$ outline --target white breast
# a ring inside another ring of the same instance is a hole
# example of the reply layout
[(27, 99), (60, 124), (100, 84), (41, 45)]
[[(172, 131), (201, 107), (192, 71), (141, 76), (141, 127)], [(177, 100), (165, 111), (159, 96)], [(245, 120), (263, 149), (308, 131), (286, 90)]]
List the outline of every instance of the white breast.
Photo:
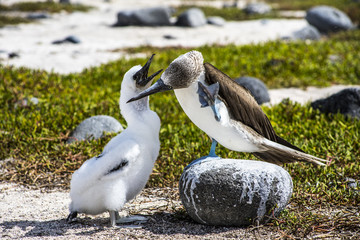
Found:
[(197, 93), (198, 83), (196, 82), (187, 88), (181, 89), (176, 89), (174, 92), (180, 104), (184, 111), (194, 124), (212, 138), (225, 147), (231, 150), (242, 152), (255, 152), (260, 149), (254, 144), (254, 136), (250, 134), (239, 124), (234, 125), (229, 118), (228, 112), (224, 104), (220, 102), (219, 111), (221, 117), (221, 121), (217, 122), (214, 116), (213, 110), (209, 107), (201, 108), (201, 105), (199, 101), (199, 97)]

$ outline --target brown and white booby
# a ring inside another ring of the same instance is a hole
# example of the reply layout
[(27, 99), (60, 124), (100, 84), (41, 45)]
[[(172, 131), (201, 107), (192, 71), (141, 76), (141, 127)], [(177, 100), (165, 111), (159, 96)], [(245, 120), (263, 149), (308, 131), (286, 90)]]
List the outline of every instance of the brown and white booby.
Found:
[[(288, 163), (298, 161), (310, 162), (314, 164), (323, 165), (328, 161), (305, 153), (299, 148), (291, 144), (276, 134), (269, 120), (249, 91), (234, 81), (228, 76), (209, 63), (203, 63), (203, 57), (201, 53), (197, 51), (191, 51), (180, 56), (174, 60), (164, 72), (159, 80), (152, 86), (135, 97), (131, 98), (128, 102), (134, 101), (158, 92), (173, 90), (183, 110), (192, 121), (196, 125), (213, 139), (209, 156), (215, 156), (215, 149), (217, 142), (230, 150), (242, 152), (250, 152), (261, 159), (268, 162), (278, 164)], [(209, 107), (201, 107), (204, 103), (205, 94), (201, 93), (204, 89), (199, 89), (199, 82), (205, 86), (205, 91), (213, 84), (218, 84), (218, 94), (216, 89), (209, 97), (213, 96), (214, 100), (207, 99)]]

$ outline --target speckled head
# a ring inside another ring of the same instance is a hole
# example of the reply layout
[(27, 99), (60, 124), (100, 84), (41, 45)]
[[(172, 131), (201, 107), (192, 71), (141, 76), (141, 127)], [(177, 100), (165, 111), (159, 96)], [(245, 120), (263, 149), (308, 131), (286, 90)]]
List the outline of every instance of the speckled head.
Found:
[(203, 57), (201, 53), (197, 51), (190, 51), (180, 56), (173, 61), (161, 76), (161, 78), (152, 86), (135, 97), (131, 98), (128, 102), (131, 102), (142, 98), (158, 92), (169, 91), (167, 90), (186, 88), (192, 84), (197, 81), (204, 69), (203, 62)]
[(172, 87), (173, 89), (186, 88), (188, 87), (198, 79), (201, 73), (204, 69), (203, 64), (203, 57), (201, 53), (197, 51), (191, 51), (180, 56), (173, 61), (165, 71), (162, 75), (161, 78), (165, 84)]

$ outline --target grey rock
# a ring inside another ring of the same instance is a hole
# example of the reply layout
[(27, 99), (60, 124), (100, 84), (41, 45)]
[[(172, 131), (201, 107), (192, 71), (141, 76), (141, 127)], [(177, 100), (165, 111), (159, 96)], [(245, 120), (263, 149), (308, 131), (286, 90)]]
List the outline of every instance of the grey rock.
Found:
[(320, 32), (324, 33), (337, 32), (337, 31), (353, 29), (354, 25), (348, 16), (343, 12), (333, 7), (327, 6), (317, 6), (308, 10), (305, 17), (309, 24), (310, 24), (317, 28)]
[(208, 17), (207, 19), (207, 23), (212, 25), (221, 26), (225, 25), (226, 21), (224, 18), (217, 16), (211, 16), (213, 17)]
[(342, 57), (339, 55), (335, 54), (330, 54), (328, 57), (328, 61), (329, 59), (330, 63), (334, 64), (338, 63), (342, 61)]
[(56, 40), (51, 43), (54, 44), (59, 44), (68, 43), (77, 44), (81, 43), (80, 39), (78, 37), (71, 35), (61, 40)]
[(251, 3), (246, 5), (244, 9), (244, 11), (248, 14), (262, 14), (269, 13), (271, 11), (271, 7), (268, 4), (259, 2), (260, 3)]
[(31, 105), (37, 105), (39, 103), (39, 99), (35, 97), (31, 97), (29, 100), (29, 98), (25, 98), (17, 101), (14, 106), (15, 106), (15, 109), (19, 107), (24, 108), (29, 107)]
[(86, 119), (79, 124), (71, 134), (69, 139), (66, 143), (71, 143), (75, 141), (85, 140), (92, 139), (97, 139), (102, 137), (104, 132), (112, 133), (116, 133), (123, 130), (123, 128), (119, 122), (114, 118), (110, 116), (102, 115), (97, 115), (99, 116), (94, 116)]
[(334, 114), (336, 113), (340, 113), (346, 116), (350, 116), (351, 117), (360, 119), (360, 88), (347, 88), (326, 98), (317, 100), (312, 102), (311, 105), (312, 108), (317, 109), (324, 113), (330, 113)]
[(19, 58), (20, 56), (18, 53), (14, 52), (10, 52), (8, 55), (9, 58), (11, 59), (15, 58)]
[(165, 34), (167, 35), (163, 35), (164, 40), (165, 39), (172, 40), (177, 39), (177, 37), (169, 34)]
[(352, 189), (352, 190), (360, 192), (360, 183), (359, 181), (352, 178), (346, 178), (345, 181), (346, 179), (346, 183), (348, 187), (348, 188)]
[(59, 0), (59, 3), (64, 4), (70, 4), (70, 0)]
[(117, 15), (117, 23), (114, 24), (114, 26), (167, 26), (171, 25), (170, 19), (172, 11), (172, 9), (168, 7), (155, 7), (153, 8), (149, 8), (134, 10), (128, 10), (120, 11)]
[(238, 3), (237, 0), (232, 1), (234, 2), (226, 2), (223, 4), (223, 8), (237, 8), (238, 7)]
[(317, 30), (318, 29), (310, 25), (300, 29), (300, 30), (293, 33), (293, 38), (291, 39), (298, 40), (319, 40), (321, 37), (321, 35), (320, 32)]
[(258, 104), (260, 105), (267, 102), (270, 102), (270, 99), (267, 87), (266, 86), (262, 81), (256, 78), (252, 77), (245, 76), (235, 79), (235, 80), (237, 83), (249, 90), (254, 97)]
[(191, 27), (197, 27), (205, 25), (207, 22), (206, 18), (202, 10), (198, 8), (190, 8), (179, 15), (177, 20), (175, 24), (176, 26)]
[(34, 12), (36, 13), (31, 13), (26, 16), (29, 19), (35, 20), (40, 19), (46, 19), (50, 18), (50, 15), (46, 13), (40, 13)]
[(273, 216), (278, 216), (288, 203), (292, 194), (293, 184), (290, 175), (282, 168), (276, 165), (265, 162), (249, 160), (223, 159), (215, 159), (209, 160), (205, 159), (203, 162), (189, 166), (184, 171), (180, 178), (179, 186), (180, 198), (188, 214), (196, 221), (202, 224), (224, 226), (244, 226), (252, 224), (256, 221), (260, 223), (266, 223)]

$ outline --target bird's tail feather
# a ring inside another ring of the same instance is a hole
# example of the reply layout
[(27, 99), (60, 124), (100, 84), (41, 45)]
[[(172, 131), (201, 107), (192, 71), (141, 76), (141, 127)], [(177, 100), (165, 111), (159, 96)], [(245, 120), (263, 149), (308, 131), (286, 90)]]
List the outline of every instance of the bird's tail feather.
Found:
[(263, 160), (272, 163), (280, 165), (284, 163), (289, 163), (299, 161), (305, 162), (309, 162), (316, 165), (320, 165), (325, 166), (328, 161), (324, 159), (319, 158), (295, 149), (284, 146), (280, 144), (266, 139), (263, 145), (266, 150), (259, 152), (253, 153), (254, 155)]

